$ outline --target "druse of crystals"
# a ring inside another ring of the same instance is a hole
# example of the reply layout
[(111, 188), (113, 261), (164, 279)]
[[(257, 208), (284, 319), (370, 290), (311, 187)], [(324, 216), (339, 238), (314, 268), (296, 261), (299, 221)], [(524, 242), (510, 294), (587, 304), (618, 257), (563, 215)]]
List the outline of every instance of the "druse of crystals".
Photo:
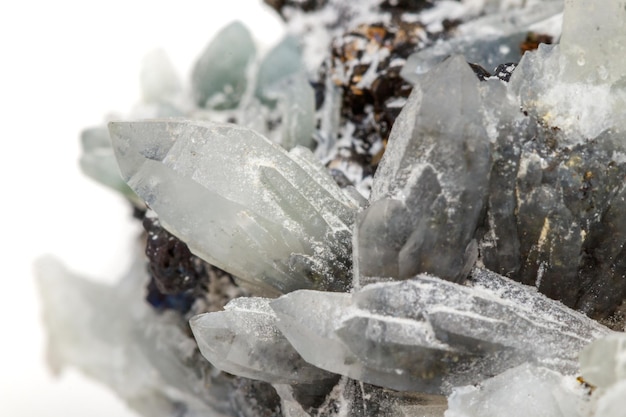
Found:
[(609, 333), (608, 329), (527, 287), (485, 270), (475, 270), (467, 285), (460, 285), (427, 275), (396, 283), (370, 284), (354, 294), (336, 294), (307, 290), (295, 291), (270, 303), (278, 318), (277, 326), (306, 361), (318, 367), (376, 385), (399, 390), (447, 394), (454, 386), (477, 383), (483, 379), (525, 362), (538, 364), (564, 373), (576, 372), (578, 351), (591, 341)]
[[(138, 201), (135, 194), (122, 185), (112, 161), (114, 148), (124, 181), (157, 213), (146, 216), (150, 281), (147, 298), (159, 314), (138, 303), (147, 277), (137, 266), (117, 288), (76, 280), (52, 262), (39, 268), (56, 279), (42, 279), (54, 367), (72, 363), (113, 386), (144, 415), (277, 417), (414, 416), (442, 417), (448, 401), (447, 417), (523, 416), (621, 417), (626, 393), (624, 339), (586, 316), (623, 329), (626, 292), (626, 149), (624, 142), (626, 8), (622, 0), (610, 0), (600, 7), (591, 0), (566, 1), (560, 45), (537, 45), (558, 38), (560, 27), (553, 18), (562, 8), (561, 1), (388, 1), (267, 1), (287, 20), (289, 35), (259, 59), (249, 32), (237, 22), (223, 30), (200, 58), (192, 74), (192, 105), (167, 59), (157, 52), (147, 59), (143, 75), (144, 102), (132, 117), (161, 117), (159, 121), (110, 123), (113, 148), (101, 129), (84, 133), (84, 172)], [(123, 348), (110, 369), (111, 343)], [(235, 298), (249, 294), (279, 298)]]
[[(544, 102), (528, 100), (529, 95), (555, 89), (574, 96), (580, 87), (594, 89), (593, 80), (575, 83), (558, 77), (556, 71), (576, 73), (579, 64), (571, 61), (572, 45), (581, 45), (578, 52), (589, 49), (591, 55), (594, 43), (574, 33), (572, 20), (564, 23), (565, 44), (528, 53), (512, 74), (508, 86), (474, 66), (481, 83), (461, 56), (449, 58), (424, 75), (413, 77), (414, 90), (395, 124), (384, 156), (373, 182), (369, 207), (360, 215), (355, 235), (354, 256), (358, 280), (365, 282), (382, 278), (406, 278), (420, 272), (427, 272), (449, 280), (462, 281), (477, 258), (488, 268), (528, 285), (535, 285), (541, 292), (597, 319), (605, 319), (616, 328), (623, 327), (623, 318), (614, 315), (626, 296), (626, 267), (623, 249), (626, 238), (626, 213), (623, 209), (625, 189), (622, 179), (626, 173), (625, 147), (620, 137), (619, 114), (616, 107), (606, 109), (607, 113), (591, 122), (582, 117), (569, 119), (566, 124), (554, 124), (540, 113)], [(620, 99), (620, 90), (609, 79), (598, 87), (612, 91), (607, 103)], [(584, 13), (586, 1), (566, 6), (566, 16)], [(584, 137), (580, 133), (597, 123), (596, 136)], [(556, 69), (549, 66), (553, 61), (560, 66)]]
[(578, 383), (574, 377), (565, 377), (557, 372), (544, 368), (525, 364), (483, 381), (479, 386), (467, 386), (455, 388), (448, 400), (448, 409), (445, 413), (445, 417), (561, 417), (583, 417), (584, 403), (584, 388)]
[(305, 148), (295, 148), (289, 154), (254, 131), (229, 124), (170, 120), (166, 121), (127, 122), (111, 123), (109, 127), (122, 175), (131, 187), (157, 214), (167, 229), (187, 243), (192, 252), (212, 264), (236, 276), (262, 292), (276, 294), (303, 288), (313, 288), (329, 290), (346, 290), (351, 284), (351, 231), (358, 204), (336, 185), (324, 169)]
[(416, 85), (392, 131), (387, 149), (375, 177), (370, 198), (371, 204), (359, 217), (356, 256), (360, 274), (366, 277), (383, 277), (408, 278), (420, 272), (427, 272), (446, 279), (457, 281), (464, 279), (476, 259), (477, 253), (474, 237), (480, 219), (483, 214), (491, 163), (488, 135), (482, 124), (480, 102), (479, 81), (462, 56), (457, 56), (445, 62)]

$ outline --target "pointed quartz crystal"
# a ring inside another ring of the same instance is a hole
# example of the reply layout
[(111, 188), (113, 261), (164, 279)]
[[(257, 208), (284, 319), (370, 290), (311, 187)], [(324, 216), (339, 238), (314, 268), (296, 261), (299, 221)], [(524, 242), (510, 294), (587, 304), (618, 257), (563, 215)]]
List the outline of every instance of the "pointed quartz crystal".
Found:
[(270, 299), (241, 297), (233, 300), (225, 306), (225, 311), (213, 312), (195, 316), (190, 321), (191, 328), (203, 356), (219, 369), (235, 375), (277, 384), (304, 384), (319, 383), (324, 380), (334, 378), (332, 374), (306, 363), (276, 327), (276, 315), (269, 305)]
[(229, 124), (185, 121), (157, 121), (115, 122), (109, 125), (114, 147), (123, 177), (134, 191), (157, 213), (163, 225), (187, 244), (193, 253), (243, 280), (261, 293), (274, 295), (302, 288), (344, 291), (351, 285), (351, 248), (352, 228), (358, 203), (342, 191), (308, 149), (297, 147), (288, 153), (252, 130)]
[(440, 394), (447, 393), (455, 386), (477, 383), (486, 378), (526, 362), (565, 373), (576, 373), (578, 351), (591, 341), (611, 332), (591, 319), (537, 293), (533, 288), (524, 286), (487, 270), (474, 270), (466, 286), (424, 275), (406, 281), (371, 284), (352, 294), (334, 294), (306, 290), (298, 291), (282, 296), (270, 304), (278, 316), (278, 327), (304, 359), (315, 366), (372, 384), (394, 389)]
[(462, 56), (454, 56), (426, 75), (414, 89), (392, 130), (387, 149), (375, 176), (370, 199), (372, 205), (359, 216), (355, 250), (360, 275), (364, 278), (382, 276), (403, 280), (421, 272), (431, 273), (442, 278), (457, 281), (464, 279), (475, 259), (474, 233), (483, 212), (491, 163), (488, 136), (483, 126), (479, 81)]

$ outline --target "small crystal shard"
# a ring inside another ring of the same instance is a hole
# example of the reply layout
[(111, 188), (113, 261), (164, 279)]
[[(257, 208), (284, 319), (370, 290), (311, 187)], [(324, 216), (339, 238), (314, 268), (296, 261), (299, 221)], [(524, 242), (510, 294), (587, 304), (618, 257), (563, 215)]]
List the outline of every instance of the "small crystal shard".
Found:
[(258, 290), (273, 294), (304, 288), (314, 288), (330, 290), (346, 290), (351, 284), (351, 231), (358, 205), (340, 189), (307, 149), (297, 147), (288, 153), (252, 130), (228, 124), (169, 120), (171, 121), (117, 122), (109, 125), (121, 171), (130, 186), (158, 215), (164, 227), (188, 244), (192, 252), (212, 264), (240, 278)]
[(401, 282), (370, 284), (354, 294), (333, 294), (303, 290), (285, 295), (270, 304), (279, 318), (279, 328), (305, 360), (318, 367), (376, 385), (401, 390), (436, 393), (449, 392), (452, 387), (476, 382), (514, 366), (529, 362), (567, 373), (576, 372), (578, 351), (592, 340), (610, 333), (608, 329), (527, 287), (487, 271), (475, 270), (467, 285), (461, 285), (425, 275)]

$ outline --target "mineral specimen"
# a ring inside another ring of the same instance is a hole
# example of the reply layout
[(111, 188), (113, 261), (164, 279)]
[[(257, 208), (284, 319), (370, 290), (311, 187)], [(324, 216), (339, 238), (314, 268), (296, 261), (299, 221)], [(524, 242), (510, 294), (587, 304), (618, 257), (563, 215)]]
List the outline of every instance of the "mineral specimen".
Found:
[[(623, 331), (626, 294), (626, 147), (624, 140), (626, 9), (623, 0), (611, 0), (602, 5), (585, 0), (545, 1), (305, 1), (268, 1), (287, 22), (289, 35), (265, 55), (257, 57), (252, 35), (238, 22), (224, 29), (199, 60), (192, 75), (193, 109), (170, 66), (145, 72), (143, 114), (157, 120), (109, 123), (112, 147), (101, 129), (85, 132), (83, 170), (152, 210), (145, 219), (151, 280), (148, 297), (157, 312), (129, 301), (146, 282), (144, 272), (135, 268), (118, 288), (105, 288), (75, 280), (55, 265), (47, 266), (64, 286), (42, 280), (50, 308), (51, 356), (59, 362), (74, 362), (113, 385), (128, 372), (132, 387), (115, 386), (144, 415), (216, 415), (306, 417), (357, 416), (443, 416), (456, 417), (520, 415), (578, 417), (621, 416), (625, 391), (623, 338), (592, 319)], [(111, 342), (122, 345), (130, 367), (107, 368), (100, 362)], [(66, 298), (88, 311), (84, 296), (104, 314), (73, 316), (57, 299)], [(112, 163), (112, 152), (132, 193), (119, 181)], [(148, 61), (148, 69), (165, 60), (158, 53)], [(218, 267), (225, 271), (219, 281), (210, 276)], [(119, 317), (104, 332), (109, 317)], [(82, 360), (79, 351), (94, 352)]]

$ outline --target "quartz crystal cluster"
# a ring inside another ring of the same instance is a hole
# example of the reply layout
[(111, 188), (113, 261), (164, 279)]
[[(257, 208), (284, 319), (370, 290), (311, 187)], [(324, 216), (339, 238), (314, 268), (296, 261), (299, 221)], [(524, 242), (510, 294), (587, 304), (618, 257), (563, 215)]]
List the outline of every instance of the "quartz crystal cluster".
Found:
[[(238, 22), (227, 26), (208, 47), (193, 69), (189, 96), (162, 54), (150, 55), (143, 77), (144, 103), (126, 120), (84, 132), (84, 172), (128, 196), (147, 231), (148, 269), (141, 257), (126, 279), (113, 288), (84, 283), (48, 260), (39, 266), (50, 334), (50, 362), (57, 368), (71, 362), (110, 385), (138, 411), (149, 416), (363, 416), (500, 417), (505, 416), (610, 417), (623, 415), (625, 389), (626, 211), (626, 124), (626, 5), (622, 0), (510, 1), (369, 1), (309, 0), (305, 1), (266, 1), (285, 19), (288, 36), (263, 56), (258, 56), (253, 36)], [(139, 294), (146, 283), (151, 310)], [(109, 364), (107, 349), (121, 353)], [(99, 313), (72, 315), (73, 308)]]

